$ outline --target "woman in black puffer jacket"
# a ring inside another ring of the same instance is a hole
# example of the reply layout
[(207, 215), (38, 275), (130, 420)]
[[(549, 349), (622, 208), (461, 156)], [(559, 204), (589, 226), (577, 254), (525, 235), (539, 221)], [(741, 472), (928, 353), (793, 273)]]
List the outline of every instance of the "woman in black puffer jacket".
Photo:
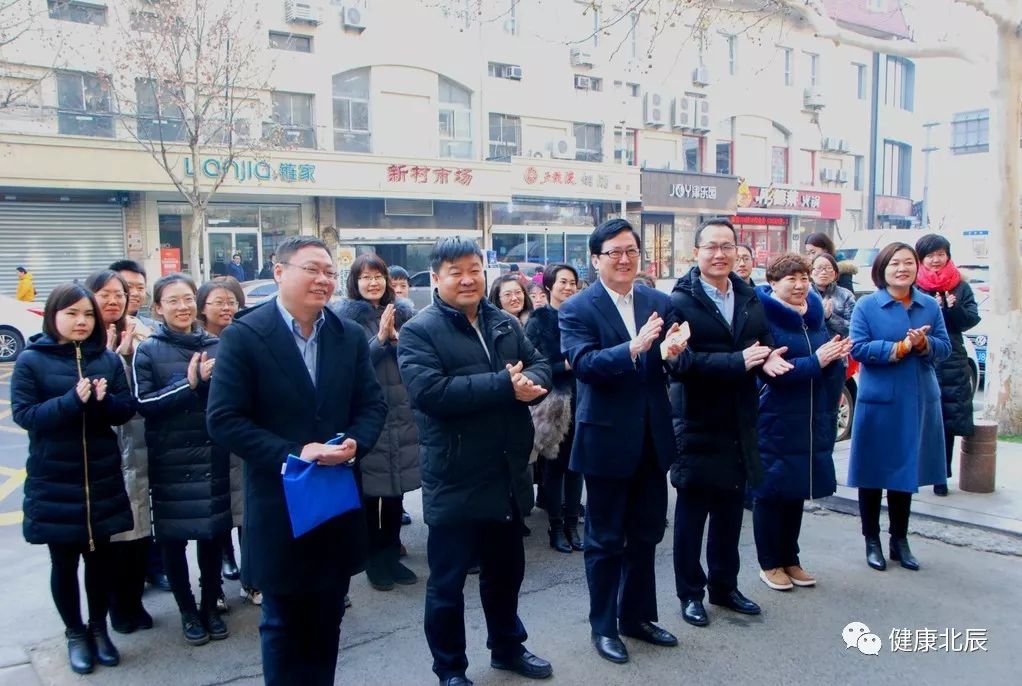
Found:
[[(163, 320), (151, 337), (138, 346), (133, 363), (135, 390), (140, 413), (145, 417), (154, 526), (163, 555), (165, 569), (181, 614), (185, 640), (193, 646), (228, 637), (228, 630), (215, 608), (221, 589), (221, 540), (232, 526), (229, 473), (229, 451), (213, 443), (207, 431), (205, 412), (217, 341), (197, 325), (196, 287), (188, 276), (172, 273), (155, 283), (153, 295), (155, 311)], [(190, 584), (185, 551), (188, 540), (197, 540), (202, 603), (197, 608)]]
[[(111, 568), (109, 537), (132, 528), (132, 517), (121, 471), (120, 449), (112, 426), (125, 424), (135, 412), (123, 368), (116, 354), (105, 349), (107, 333), (97, 322), (99, 309), (91, 292), (75, 283), (55, 287), (46, 301), (42, 333), (34, 337), (15, 365), (11, 386), (13, 420), (29, 433), (29, 453), (23, 503), (23, 531), (26, 542), (49, 545), (52, 564), (50, 581), (54, 602), (65, 624), (71, 669), (79, 674), (92, 672), (96, 661), (109, 667), (119, 663), (119, 654), (109, 639), (106, 624)], [(77, 568), (80, 556), (84, 559), (89, 625), (82, 624)]]

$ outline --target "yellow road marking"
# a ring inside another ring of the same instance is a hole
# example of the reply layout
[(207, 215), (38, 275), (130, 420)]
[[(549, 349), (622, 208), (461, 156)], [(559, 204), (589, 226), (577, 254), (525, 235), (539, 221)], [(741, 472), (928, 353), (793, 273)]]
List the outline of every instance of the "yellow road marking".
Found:
[(0, 431), (5, 432), (21, 435), (24, 435), (26, 432), (22, 429), (20, 427), (0, 425)]
[(4, 404), (8, 405), (10, 404), (10, 400), (0, 398), (0, 404)]
[(12, 410), (8, 409), (0, 411), (0, 419), (3, 419), (11, 415), (12, 411)]
[[(0, 474), (4, 475), (8, 477), (3, 483), (0, 483), (0, 502), (4, 499), (18, 488), (26, 480), (26, 470), (22, 469), (16, 469), (5, 467), (0, 467)], [(23, 518), (23, 514), (20, 510), (12, 512), (0, 512), (0, 526), (16, 525), (21, 523)]]
[(21, 511), (0, 513), (0, 526), (5, 526), (20, 525), (23, 520), (23, 512)]

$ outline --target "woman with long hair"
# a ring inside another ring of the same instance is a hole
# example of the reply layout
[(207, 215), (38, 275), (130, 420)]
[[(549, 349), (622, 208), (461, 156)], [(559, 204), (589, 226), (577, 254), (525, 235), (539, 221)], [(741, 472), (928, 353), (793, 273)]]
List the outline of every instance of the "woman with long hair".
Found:
[(489, 300), (492, 304), (516, 318), (523, 327), (534, 308), (525, 287), (515, 274), (505, 274), (495, 279), (489, 293)]
[[(123, 368), (116, 354), (107, 349), (107, 334), (100, 322), (100, 308), (90, 290), (78, 284), (62, 284), (52, 290), (46, 302), (41, 334), (34, 336), (26, 350), (18, 358), (11, 380), (11, 408), (14, 421), (28, 432), (29, 446), (23, 504), (23, 534), (28, 543), (48, 545), (51, 559), (50, 585), (54, 603), (64, 623), (71, 669), (80, 675), (92, 672), (97, 662), (105, 666), (119, 665), (120, 655), (108, 636), (106, 619), (113, 575), (109, 538), (132, 527), (132, 516), (122, 476), (120, 451), (113, 427), (127, 422), (135, 412)], [(84, 559), (88, 626), (81, 619), (78, 563)]]
[[(154, 525), (166, 572), (181, 616), (184, 639), (193, 646), (228, 637), (229, 631), (216, 609), (221, 592), (222, 537), (231, 529), (229, 452), (211, 441), (207, 428), (206, 407), (218, 340), (197, 324), (196, 286), (189, 276), (175, 272), (156, 281), (153, 292), (154, 310), (162, 321), (152, 336), (138, 346), (134, 362), (134, 389), (140, 413), (145, 417)], [(202, 598), (197, 606), (190, 586), (186, 544), (196, 540)]]
[(420, 488), (418, 435), (407, 392), (400, 376), (396, 354), (400, 329), (415, 313), (405, 300), (398, 301), (390, 282), (390, 274), (386, 263), (376, 254), (362, 254), (354, 260), (347, 278), (345, 299), (334, 309), (340, 317), (352, 320), (362, 326), (369, 341), (370, 357), (389, 407), (382, 433), (370, 452), (358, 462), (362, 482), (363, 506), (367, 519), (370, 547), (365, 570), (369, 583), (377, 591), (390, 591), (395, 584), (410, 585), (419, 580), (414, 572), (399, 561), (403, 494)]

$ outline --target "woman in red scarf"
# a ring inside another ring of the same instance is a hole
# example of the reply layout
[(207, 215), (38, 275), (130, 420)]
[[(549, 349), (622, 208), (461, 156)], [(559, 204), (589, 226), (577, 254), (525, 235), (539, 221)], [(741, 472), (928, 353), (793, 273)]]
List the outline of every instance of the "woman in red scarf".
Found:
[[(937, 366), (937, 375), (941, 390), (942, 413), (944, 424), (947, 468), (947, 476), (951, 477), (951, 466), (955, 436), (970, 436), (974, 434), (973, 413), (973, 385), (963, 340), (963, 332), (981, 322), (972, 289), (962, 278), (958, 269), (951, 260), (950, 242), (939, 234), (928, 234), (919, 239), (916, 246), (920, 261), (916, 286), (936, 299), (940, 305), (952, 347), (951, 356)], [(946, 496), (948, 492), (946, 484), (933, 486), (936, 495)]]

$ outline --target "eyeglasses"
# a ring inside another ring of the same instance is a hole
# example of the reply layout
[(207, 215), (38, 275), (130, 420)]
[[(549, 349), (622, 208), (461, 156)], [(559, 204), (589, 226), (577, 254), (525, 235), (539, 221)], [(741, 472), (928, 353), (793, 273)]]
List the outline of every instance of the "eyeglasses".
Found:
[(100, 290), (94, 294), (100, 299), (107, 300), (127, 300), (127, 295), (123, 290), (111, 291)]
[(600, 256), (606, 256), (615, 261), (619, 261), (623, 256), (627, 256), (629, 260), (634, 260), (639, 256), (640, 252), (637, 248), (628, 248), (627, 250), (623, 250), (616, 249), (598, 253)]
[(521, 292), (516, 290), (510, 290), (502, 293), (499, 296), (501, 300), (521, 300), (523, 296)]
[(737, 245), (733, 243), (715, 244), (717, 243), (710, 243), (699, 246), (699, 249), (706, 254), (713, 255), (719, 251), (726, 255), (730, 255), (735, 253), (737, 249)]
[(358, 281), (372, 284), (373, 283), (386, 283), (386, 277), (379, 274), (373, 275), (361, 275), (358, 277)]
[(176, 308), (182, 305), (187, 306), (191, 306), (195, 304), (196, 300), (194, 296), (186, 296), (182, 297), (174, 297), (159, 301), (163, 306)]
[(739, 255), (736, 259), (737, 264), (738, 263), (745, 263), (752, 262), (753, 260), (752, 256)]
[(829, 265), (825, 265), (821, 266), (813, 267), (812, 271), (818, 273), (833, 273), (834, 271), (833, 267)]
[(216, 299), (214, 300), (210, 300), (208, 304), (216, 308), (233, 307), (239, 307), (239, 302), (235, 299), (230, 299), (226, 300), (222, 299)]
[(297, 265), (293, 263), (283, 262), (279, 264), (286, 266), (292, 266), (302, 271), (311, 278), (318, 278), (319, 276), (323, 276), (329, 280), (336, 281), (338, 276), (338, 272), (332, 269), (321, 270), (318, 268), (311, 265)]

